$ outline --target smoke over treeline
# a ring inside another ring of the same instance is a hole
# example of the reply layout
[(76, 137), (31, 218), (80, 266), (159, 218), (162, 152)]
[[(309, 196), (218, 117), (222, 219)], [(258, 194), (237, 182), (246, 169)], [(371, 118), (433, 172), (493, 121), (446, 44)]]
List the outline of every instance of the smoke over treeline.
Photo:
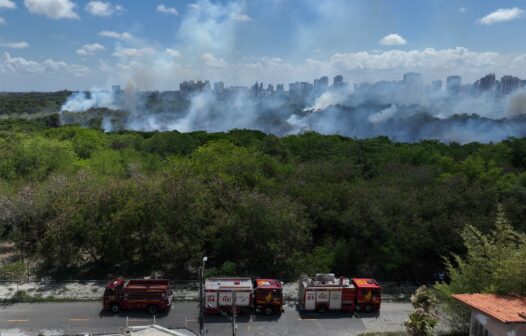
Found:
[(494, 142), (510, 137), (526, 137), (526, 90), (519, 90), (505, 96), (489, 91), (481, 94), (449, 93), (442, 91), (411, 92), (398, 85), (369, 85), (352, 89), (348, 86), (333, 88), (321, 93), (313, 93), (306, 97), (289, 97), (286, 93), (258, 96), (248, 90), (217, 92), (207, 89), (185, 94), (178, 91), (162, 92), (151, 92), (137, 91), (132, 88), (114, 91), (96, 89), (89, 92), (79, 92), (72, 95), (62, 107), (61, 114), (63, 123), (99, 124), (104, 130), (176, 131), (185, 132), (201, 130), (211, 132), (227, 131), (233, 129), (253, 129), (281, 136), (307, 131), (314, 131), (324, 134), (338, 134), (359, 138), (386, 136), (396, 141), (413, 142), (425, 139), (434, 139), (446, 142)]
[[(128, 83), (124, 90), (93, 90), (74, 94), (61, 109), (63, 123), (79, 123), (101, 127), (107, 131), (126, 129), (146, 131), (226, 131), (237, 128), (258, 130), (281, 136), (308, 131), (362, 138), (384, 135), (394, 140), (410, 142), (426, 139), (436, 139), (446, 142), (498, 141), (510, 137), (521, 137), (525, 135), (526, 92), (517, 90), (511, 94), (502, 94), (492, 89), (474, 93), (465, 91), (425, 90), (416, 76), (407, 76), (417, 81), (395, 81), (356, 86), (344, 85), (297, 95), (275, 90), (261, 95), (259, 90), (238, 87), (224, 90), (200, 89), (182, 93), (178, 91), (146, 92), (149, 88), (170, 89), (186, 78), (209, 78), (215, 81), (223, 80), (235, 85), (261, 80), (265, 82), (284, 82), (290, 79), (305, 81), (321, 74), (346, 76), (356, 82), (399, 79), (402, 74), (413, 71), (429, 74), (429, 79), (442, 78), (455, 72), (470, 80), (486, 73), (495, 71), (525, 77), (522, 67), (526, 60), (525, 55), (505, 55), (495, 52), (475, 52), (462, 47), (440, 50), (429, 48), (421, 50), (402, 50), (392, 49), (376, 52), (360, 51), (346, 54), (339, 49), (352, 37), (375, 38), (376, 32), (357, 28), (365, 23), (370, 26), (371, 16), (349, 19), (348, 14), (354, 12), (346, 1), (311, 1), (294, 3), (294, 7), (306, 5), (316, 15), (316, 19), (308, 24), (289, 22), (295, 44), (290, 53), (275, 54), (272, 48), (263, 48), (265, 55), (254, 56), (245, 34), (250, 35), (250, 41), (257, 40), (247, 21), (236, 20), (235, 14), (260, 11), (262, 6), (258, 2), (230, 1), (226, 3), (203, 0), (198, 0), (181, 19), (181, 24), (175, 31), (175, 39), (168, 49), (135, 36), (116, 43), (114, 55), (118, 61), (101, 63), (107, 76), (107, 83)], [(282, 11), (288, 18), (289, 7), (273, 2), (273, 11)], [(338, 41), (342, 31), (350, 32), (344, 40)], [(322, 52), (311, 56), (313, 49)], [(266, 46), (265, 41), (259, 40), (261, 46)], [(258, 22), (258, 32), (263, 30)]]

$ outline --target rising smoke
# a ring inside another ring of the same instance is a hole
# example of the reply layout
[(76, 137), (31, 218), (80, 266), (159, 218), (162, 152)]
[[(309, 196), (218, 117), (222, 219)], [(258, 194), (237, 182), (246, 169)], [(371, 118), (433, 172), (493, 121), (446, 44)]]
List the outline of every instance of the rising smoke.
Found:
[[(237, 57), (239, 22), (234, 19), (233, 13), (243, 13), (250, 4), (241, 0), (224, 4), (207, 0), (198, 0), (184, 17), (175, 38), (176, 44), (162, 52), (156, 46), (135, 38), (116, 44), (114, 56), (120, 60), (114, 65), (102, 64), (108, 75), (108, 83), (128, 83), (123, 91), (93, 89), (88, 93), (74, 93), (61, 109), (63, 123), (99, 124), (106, 132), (124, 129), (146, 131), (161, 130), (187, 132), (201, 130), (213, 132), (235, 129), (253, 129), (281, 136), (308, 131), (362, 138), (385, 136), (397, 141), (411, 142), (427, 139), (462, 143), (499, 141), (507, 137), (526, 137), (526, 91), (519, 91), (507, 96), (499, 96), (493, 91), (477, 94), (463, 92), (454, 94), (444, 91), (408, 92), (399, 84), (372, 85), (355, 89), (350, 86), (315, 93), (301, 99), (276, 94), (262, 97), (245, 91), (238, 91), (219, 95), (211, 90), (203, 90), (182, 96), (172, 92), (145, 92), (152, 87), (174, 87), (182, 80), (194, 78), (216, 78), (232, 83), (246, 82), (255, 69), (263, 69), (254, 76), (271, 82), (277, 79), (268, 77), (276, 73), (298, 78), (281, 59), (268, 57), (259, 62), (243, 64)], [(381, 54), (363, 52), (352, 54), (337, 53), (331, 57), (331, 64), (339, 71), (339, 67), (368, 73), (376, 69), (379, 75), (388, 71), (403, 71), (416, 70), (436, 74), (437, 68), (443, 66), (449, 74), (461, 69), (466, 58), (473, 67), (472, 71), (488, 71), (487, 67), (498, 63), (498, 53), (475, 53), (463, 48), (438, 51), (431, 49), (407, 52), (392, 50)], [(339, 7), (346, 5), (345, 0), (329, 5), (325, 2), (308, 2), (320, 16), (313, 27), (292, 27), (301, 52), (323, 47), (333, 41), (324, 37), (340, 31), (351, 21)], [(318, 63), (312, 59), (300, 72), (311, 71), (308, 65)], [(335, 24), (342, 25), (339, 30), (328, 29)], [(392, 57), (396, 62), (388, 62)]]
[[(239, 92), (221, 96), (210, 90), (204, 90), (182, 98), (175, 93), (151, 93), (134, 91), (114, 92), (95, 90), (90, 93), (75, 93), (63, 106), (62, 113), (85, 111), (88, 115), (91, 108), (108, 107), (101, 121), (101, 126), (107, 131), (126, 129), (145, 131), (159, 130), (163, 131), (174, 130), (188, 132), (201, 130), (212, 132), (227, 131), (233, 129), (254, 129), (280, 136), (308, 131), (314, 131), (324, 134), (337, 134), (359, 138), (387, 136), (396, 141), (413, 142), (425, 139), (435, 139), (445, 142), (495, 142), (510, 137), (526, 137), (526, 91), (522, 90), (505, 97), (500, 97), (491, 92), (480, 95), (433, 93), (410, 99), (401, 92), (366, 90), (354, 91), (343, 88), (326, 92), (317, 97), (311, 97), (303, 101), (295, 101), (283, 96), (254, 97), (249, 92)], [(120, 116), (113, 115), (114, 110), (120, 111)]]
[(115, 108), (114, 101), (114, 95), (110, 92), (100, 89), (95, 88), (89, 92), (77, 92), (70, 96), (64, 105), (62, 106), (61, 111), (80, 112), (85, 111), (92, 108)]

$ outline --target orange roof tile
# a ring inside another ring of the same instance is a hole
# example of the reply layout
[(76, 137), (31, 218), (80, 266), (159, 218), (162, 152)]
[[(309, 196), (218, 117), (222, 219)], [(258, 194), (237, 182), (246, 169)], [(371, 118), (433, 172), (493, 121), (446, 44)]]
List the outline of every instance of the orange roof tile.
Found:
[(452, 297), (471, 308), (477, 310), (498, 320), (505, 323), (526, 323), (526, 297), (508, 295), (506, 296), (491, 294), (454, 294)]

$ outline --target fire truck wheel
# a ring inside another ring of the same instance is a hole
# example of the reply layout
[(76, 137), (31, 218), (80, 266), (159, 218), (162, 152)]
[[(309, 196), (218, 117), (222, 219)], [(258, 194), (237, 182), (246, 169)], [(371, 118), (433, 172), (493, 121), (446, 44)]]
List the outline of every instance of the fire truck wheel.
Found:
[(158, 310), (156, 305), (149, 305), (147, 308), (147, 312), (152, 315), (156, 314)]
[(266, 316), (269, 316), (273, 315), (274, 311), (273, 307), (271, 306), (266, 306), (263, 311)]
[(318, 312), (323, 314), (327, 312), (327, 307), (324, 305), (320, 305), (318, 308)]
[(115, 304), (112, 304), (110, 308), (111, 310), (111, 312), (116, 313), (118, 313), (120, 309), (119, 305), (117, 303), (113, 303)]
[(365, 304), (364, 311), (367, 313), (371, 313), (373, 311), (373, 307), (369, 304), (367, 304), (366, 306)]

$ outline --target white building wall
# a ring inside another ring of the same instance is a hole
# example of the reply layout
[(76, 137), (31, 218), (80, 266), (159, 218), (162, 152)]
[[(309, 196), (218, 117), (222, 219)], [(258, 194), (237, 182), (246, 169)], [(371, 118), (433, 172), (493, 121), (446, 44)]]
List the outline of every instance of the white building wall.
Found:
[(470, 332), (470, 336), (526, 336), (526, 323), (520, 324), (503, 323), (477, 311), (471, 310)]

